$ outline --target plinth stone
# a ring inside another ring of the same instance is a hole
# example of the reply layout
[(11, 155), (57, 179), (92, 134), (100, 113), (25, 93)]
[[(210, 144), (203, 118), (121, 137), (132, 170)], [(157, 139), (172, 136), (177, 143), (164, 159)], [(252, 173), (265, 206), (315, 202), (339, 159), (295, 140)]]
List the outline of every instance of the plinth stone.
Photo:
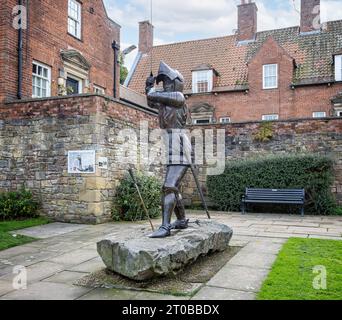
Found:
[(140, 230), (135, 233), (124, 236), (108, 238), (97, 243), (97, 250), (107, 268), (112, 271), (133, 280), (142, 281), (170, 274), (175, 274), (194, 261), (201, 256), (213, 252), (226, 250), (228, 246), (233, 233), (232, 229), (225, 225), (210, 220), (202, 221), (197, 220), (189, 223), (189, 228), (185, 230), (173, 230), (171, 236), (163, 239), (152, 239), (147, 236), (151, 233), (144, 230)]

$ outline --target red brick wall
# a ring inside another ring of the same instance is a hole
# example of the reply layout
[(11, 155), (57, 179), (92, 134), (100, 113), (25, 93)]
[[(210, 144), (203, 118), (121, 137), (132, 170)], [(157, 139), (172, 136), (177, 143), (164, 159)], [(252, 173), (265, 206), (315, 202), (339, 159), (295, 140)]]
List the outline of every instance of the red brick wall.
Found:
[(240, 41), (251, 40), (255, 38), (255, 35), (257, 31), (257, 12), (258, 10), (256, 4), (252, 2), (253, 3), (245, 3), (245, 1), (241, 1), (242, 4), (238, 6), (238, 40)]
[(88, 116), (100, 112), (104, 113), (109, 116), (113, 117), (117, 120), (126, 121), (137, 125), (144, 120), (149, 121), (150, 127), (156, 127), (158, 124), (157, 114), (150, 112), (144, 112), (142, 109), (133, 107), (122, 102), (119, 103), (112, 99), (94, 94), (86, 94), (88, 95), (77, 96), (55, 97), (43, 99), (38, 99), (18, 100), (6, 103), (0, 103), (0, 120), (6, 121), (11, 120), (36, 119), (44, 117), (56, 117), (63, 118), (69, 116)]
[[(67, 33), (67, 25), (68, 13), (67, 8), (68, 0), (30, 0), (28, 9), (29, 19), (29, 29), (24, 31), (24, 68), (23, 91), (24, 97), (30, 97), (32, 93), (32, 61), (36, 60), (52, 67), (52, 75), (51, 92), (52, 96), (57, 95), (57, 80), (62, 63), (60, 52), (66, 49), (76, 49), (91, 63), (90, 76), (90, 83), (106, 88), (106, 94), (113, 95), (113, 80), (114, 56), (112, 45), (113, 40), (120, 42), (120, 27), (108, 19), (102, 2), (98, 0), (82, 0), (82, 36), (80, 41)], [(2, 50), (1, 59), (5, 61), (1, 68), (6, 68), (7, 79), (0, 91), (0, 98), (12, 99), (16, 97), (17, 87), (17, 31), (12, 26), (11, 11), (18, 1), (8, 0), (0, 13), (6, 17), (0, 21), (0, 30), (5, 29), (7, 36), (6, 49)], [(88, 11), (91, 7), (95, 9), (93, 15)], [(117, 75), (119, 80), (119, 67)]]
[[(321, 111), (325, 111), (327, 115), (332, 115), (332, 107), (331, 98), (335, 96), (342, 91), (342, 83), (337, 83), (329, 87), (328, 85), (319, 85), (303, 87), (298, 87), (293, 91), (290, 86), (292, 81), (293, 61), (289, 55), (271, 38), (270, 38), (250, 62), (248, 66), (249, 92), (232, 92), (213, 94), (191, 95), (188, 100), (188, 105), (191, 107), (201, 102), (206, 102), (211, 104), (215, 109), (215, 116), (218, 122), (220, 117), (224, 117), (229, 116), (233, 122), (250, 121), (260, 121), (263, 114), (279, 114), (279, 119), (282, 120), (294, 118), (311, 118), (313, 112)], [(263, 90), (263, 64), (278, 64), (278, 89)]]

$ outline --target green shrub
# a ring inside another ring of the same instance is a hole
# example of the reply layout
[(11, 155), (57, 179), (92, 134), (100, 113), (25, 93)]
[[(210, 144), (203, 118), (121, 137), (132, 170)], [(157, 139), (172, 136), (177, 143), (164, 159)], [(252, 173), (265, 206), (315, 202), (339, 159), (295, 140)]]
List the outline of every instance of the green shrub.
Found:
[(341, 215), (342, 217), (342, 207), (340, 206), (336, 208), (335, 213), (337, 215)]
[[(129, 175), (126, 175), (121, 181), (121, 182), (117, 189), (112, 208), (112, 217), (114, 221), (131, 221), (146, 220), (147, 218), (146, 214), (143, 208), (137, 191)], [(161, 191), (161, 185), (157, 178), (138, 173), (136, 176), (141, 193), (148, 211), (151, 218), (155, 218), (160, 215)]]
[[(224, 174), (217, 176), (209, 176), (207, 180), (207, 184), (209, 196), (214, 204), (216, 209), (226, 211), (240, 211), (241, 196), (245, 193), (245, 187), (258, 188), (270, 188), (281, 189), (296, 188), (300, 189), (304, 188), (306, 193), (306, 199), (305, 212), (311, 214), (334, 214), (336, 211), (336, 204), (331, 193), (331, 187), (334, 179), (333, 172), (333, 161), (329, 158), (321, 156), (309, 155), (296, 155), (294, 156), (273, 156), (264, 158), (248, 160), (228, 161)], [(284, 211), (284, 206), (266, 205), (270, 209), (274, 212)], [(288, 206), (293, 210), (299, 211), (295, 206)]]
[(38, 216), (38, 203), (33, 199), (31, 191), (23, 189), (17, 191), (0, 193), (0, 219), (4, 220), (8, 220), (20, 218), (30, 218)]

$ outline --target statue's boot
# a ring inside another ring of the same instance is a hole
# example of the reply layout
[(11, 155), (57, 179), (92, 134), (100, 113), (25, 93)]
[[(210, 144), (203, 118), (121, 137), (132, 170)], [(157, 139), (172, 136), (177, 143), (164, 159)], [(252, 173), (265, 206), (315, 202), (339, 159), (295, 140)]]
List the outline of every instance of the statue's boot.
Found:
[(167, 237), (171, 235), (171, 223), (170, 225), (171, 217), (172, 213), (176, 204), (176, 198), (174, 193), (170, 193), (163, 196), (162, 203), (163, 214), (162, 217), (162, 226), (149, 237), (152, 238), (163, 238)]
[(187, 229), (188, 227), (189, 219), (186, 219), (185, 212), (184, 204), (183, 204), (181, 195), (179, 193), (177, 199), (177, 204), (174, 211), (177, 218), (177, 220), (171, 224), (171, 229), (182, 230)]
[(162, 225), (161, 227), (150, 236), (150, 238), (165, 238), (170, 236), (171, 234), (170, 229), (171, 231), (171, 227), (164, 226)]

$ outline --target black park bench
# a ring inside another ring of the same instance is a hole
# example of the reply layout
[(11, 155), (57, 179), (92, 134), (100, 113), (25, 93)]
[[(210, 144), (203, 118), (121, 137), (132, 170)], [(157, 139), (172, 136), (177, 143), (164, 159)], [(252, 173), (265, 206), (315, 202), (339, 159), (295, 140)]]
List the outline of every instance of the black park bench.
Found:
[(272, 204), (276, 204), (301, 205), (301, 215), (304, 216), (305, 193), (305, 189), (266, 189), (246, 188), (245, 194), (242, 198), (241, 205), (242, 214), (245, 214), (247, 207), (249, 203)]

